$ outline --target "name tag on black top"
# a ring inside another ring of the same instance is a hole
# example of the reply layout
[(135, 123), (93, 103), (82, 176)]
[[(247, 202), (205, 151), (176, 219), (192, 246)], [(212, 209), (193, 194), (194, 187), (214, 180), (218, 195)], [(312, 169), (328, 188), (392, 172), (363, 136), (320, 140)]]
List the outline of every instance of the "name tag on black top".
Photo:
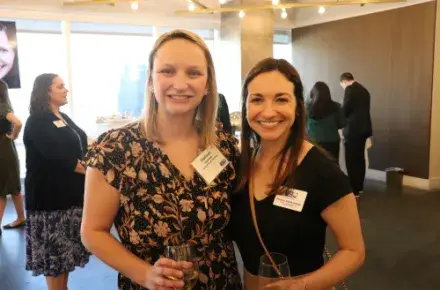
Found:
[(61, 128), (66, 126), (66, 124), (61, 120), (56, 120), (58, 121), (53, 121), (53, 123), (57, 128)]
[(289, 188), (284, 188), (285, 190), (285, 194), (283, 195), (276, 195), (276, 196), (274, 200), (273, 205), (284, 208), (292, 210), (299, 212), (302, 212), (305, 202), (308, 193), (305, 191)]

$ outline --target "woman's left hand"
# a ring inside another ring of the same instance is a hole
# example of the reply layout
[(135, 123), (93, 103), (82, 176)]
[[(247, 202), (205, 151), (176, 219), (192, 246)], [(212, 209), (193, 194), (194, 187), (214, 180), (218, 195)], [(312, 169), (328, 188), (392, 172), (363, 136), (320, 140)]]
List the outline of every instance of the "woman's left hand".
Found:
[(265, 287), (265, 290), (304, 290), (306, 289), (306, 285), (304, 281), (300, 279), (285, 279), (287, 280), (283, 280), (273, 283), (270, 284)]

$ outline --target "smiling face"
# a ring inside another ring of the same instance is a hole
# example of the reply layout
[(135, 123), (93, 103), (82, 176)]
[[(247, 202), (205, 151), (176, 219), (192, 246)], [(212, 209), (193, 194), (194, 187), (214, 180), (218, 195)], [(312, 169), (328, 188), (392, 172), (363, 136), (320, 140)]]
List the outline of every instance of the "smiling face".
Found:
[(294, 94), (294, 84), (288, 80), (285, 76), (278, 71), (270, 71), (257, 76), (248, 84), (248, 94), (246, 102), (247, 120), (252, 130), (261, 137), (261, 141), (277, 141), (281, 139), (286, 140), (290, 134), (290, 130), (295, 121), (295, 115), (297, 103)]
[(170, 115), (194, 115), (195, 111), (202, 101), (206, 93), (208, 76), (208, 70), (207, 61), (203, 50), (196, 44), (188, 40), (182, 39), (174, 39), (164, 43), (158, 50), (154, 60), (152, 78), (152, 89), (155, 98), (158, 104), (158, 112)]
[(5, 30), (0, 30), (0, 79), (1, 79), (7, 75), (14, 65), (15, 53), (9, 41)]

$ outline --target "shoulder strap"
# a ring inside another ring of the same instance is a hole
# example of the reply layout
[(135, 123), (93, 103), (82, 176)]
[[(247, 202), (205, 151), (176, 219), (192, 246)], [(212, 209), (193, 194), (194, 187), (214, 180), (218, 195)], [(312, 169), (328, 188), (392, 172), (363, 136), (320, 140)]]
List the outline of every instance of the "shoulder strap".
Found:
[(263, 248), (265, 253), (268, 257), (271, 263), (273, 268), (279, 277), (281, 279), (285, 279), (284, 278), (270, 254), (262, 239), (258, 226), (256, 216), (254, 197), (253, 191), (254, 193), (254, 182), (252, 176), (251, 177), (249, 181), (249, 194), (250, 206), (254, 227), (261, 245)]

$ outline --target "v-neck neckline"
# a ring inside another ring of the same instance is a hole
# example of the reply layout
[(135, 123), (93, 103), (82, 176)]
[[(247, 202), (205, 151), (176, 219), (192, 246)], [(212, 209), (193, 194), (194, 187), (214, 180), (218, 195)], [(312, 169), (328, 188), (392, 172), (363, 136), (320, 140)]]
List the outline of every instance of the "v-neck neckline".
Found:
[[(294, 174), (302, 167), (302, 165), (307, 158), (309, 158), (309, 156), (312, 150), (313, 150), (317, 147), (313, 146), (314, 147), (310, 148), (306, 154), (303, 159), (298, 165)], [(252, 194), (255, 202), (258, 203), (262, 203), (266, 200), (273, 197), (274, 199), (275, 195), (276, 194), (266, 195), (263, 199), (259, 200), (257, 199), (254, 194)], [(248, 190), (251, 190), (251, 184), (252, 180), (249, 180), (248, 183)], [(285, 181), (284, 181), (283, 185), (287, 182)]]
[(198, 176), (198, 175), (196, 171), (193, 167), (193, 171), (191, 176), (189, 177), (185, 176), (178, 167), (174, 164), (166, 153), (161, 149), (157, 143), (158, 142), (151, 142), (152, 146), (157, 150), (161, 157), (164, 163), (170, 171), (174, 173), (178, 178), (186, 184), (190, 184), (196, 180)]

